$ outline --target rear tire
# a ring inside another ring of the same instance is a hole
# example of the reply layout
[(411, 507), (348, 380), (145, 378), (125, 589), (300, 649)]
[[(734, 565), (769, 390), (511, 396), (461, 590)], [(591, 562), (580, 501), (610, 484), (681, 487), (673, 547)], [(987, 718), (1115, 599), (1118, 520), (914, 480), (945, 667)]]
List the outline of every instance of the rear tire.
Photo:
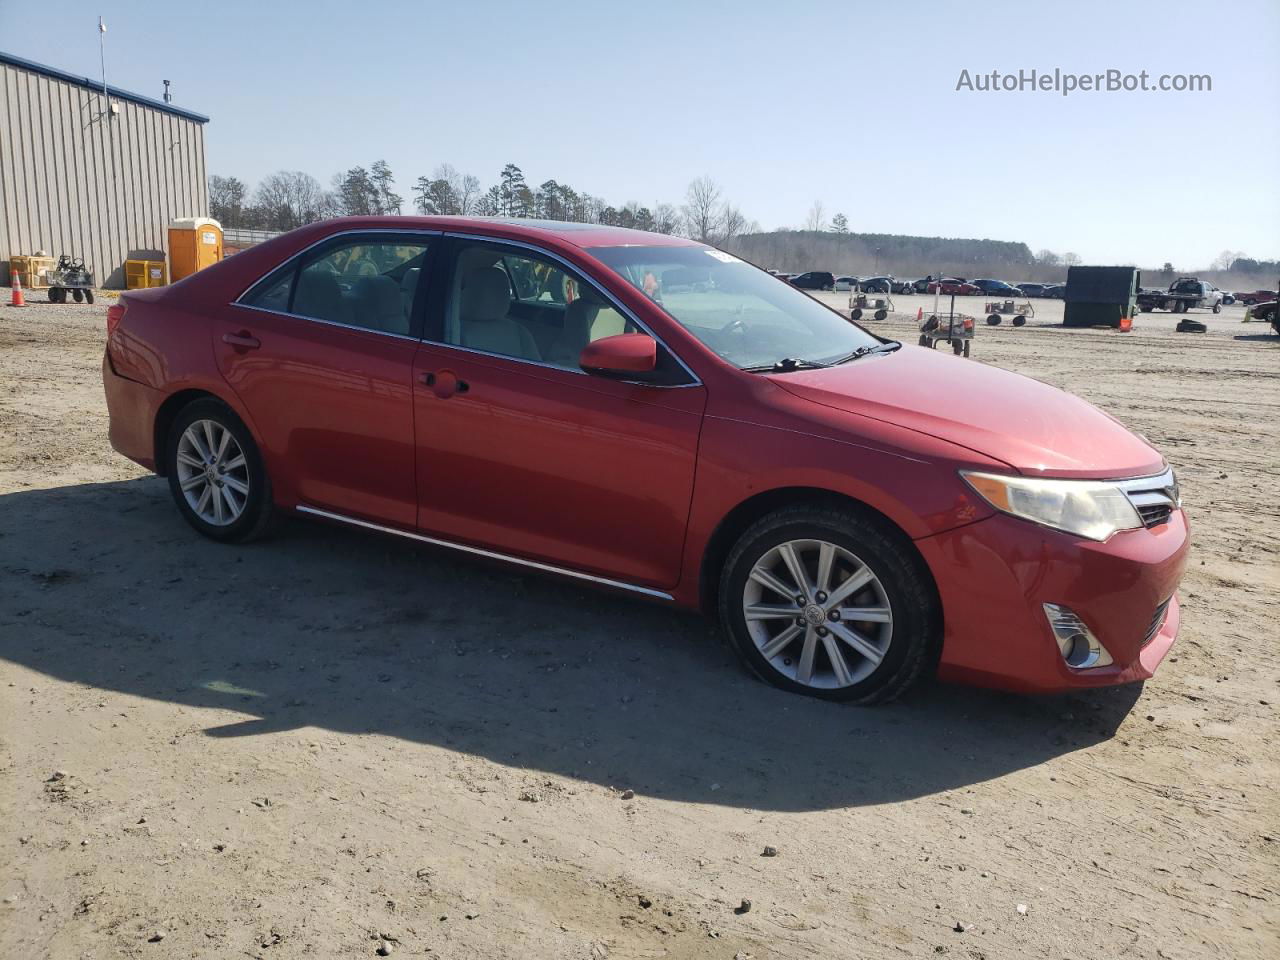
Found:
[(988, 315), (986, 319), (987, 324), (993, 326), (1001, 325), (1002, 319), (1000, 315), (993, 313)]
[[(744, 532), (729, 555), (720, 578), (719, 617), (732, 646), (748, 667), (762, 679), (782, 689), (823, 699), (867, 704), (894, 700), (919, 680), (940, 644), (941, 616), (934, 586), (903, 536), (880, 519), (838, 507), (817, 505), (788, 506), (762, 518)], [(807, 582), (798, 586), (788, 552)], [(804, 592), (790, 597), (781, 591), (788, 588)], [(748, 622), (747, 608), (757, 614)]]
[(77, 288), (72, 291), (72, 295), (75, 302), (80, 303), (84, 301), (84, 290)]
[(87, 288), (84, 292), (85, 299), (88, 304), (92, 305), (94, 302), (94, 294), (92, 290), (87, 290)]
[(860, 320), (862, 316), (862, 309), (854, 307), (850, 312), (851, 320), (856, 321)]
[(1016, 327), (1020, 327), (1026, 324), (1026, 315), (1016, 315), (1012, 321), (1012, 325)]
[(195, 401), (182, 409), (171, 426), (165, 447), (164, 462), (171, 492), (180, 512), (191, 526), (204, 536), (219, 542), (240, 543), (256, 539), (267, 533), (274, 518), (270, 481), (253, 437), (237, 416), (224, 403), (212, 398)]

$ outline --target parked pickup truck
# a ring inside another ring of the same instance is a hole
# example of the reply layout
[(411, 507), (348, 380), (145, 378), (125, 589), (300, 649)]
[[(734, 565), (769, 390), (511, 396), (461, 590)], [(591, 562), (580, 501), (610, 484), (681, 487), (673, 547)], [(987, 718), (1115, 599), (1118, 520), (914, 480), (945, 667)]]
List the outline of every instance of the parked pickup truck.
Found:
[(1142, 312), (1149, 312), (1158, 309), (1174, 312), (1186, 312), (1193, 308), (1202, 308), (1211, 309), (1214, 314), (1220, 313), (1224, 297), (1223, 292), (1210, 283), (1194, 278), (1183, 277), (1174, 281), (1166, 291), (1142, 289), (1137, 295), (1137, 303)]
[(1250, 305), (1277, 300), (1277, 292), (1274, 290), (1256, 290), (1247, 292), (1237, 292), (1234, 294), (1236, 301), (1246, 305)]

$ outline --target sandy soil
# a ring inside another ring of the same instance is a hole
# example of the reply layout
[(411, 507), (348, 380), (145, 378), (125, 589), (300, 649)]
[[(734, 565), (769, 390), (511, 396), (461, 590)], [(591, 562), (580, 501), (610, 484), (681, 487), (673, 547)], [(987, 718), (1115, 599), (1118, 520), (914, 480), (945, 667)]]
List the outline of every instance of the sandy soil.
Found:
[[(230, 549), (201, 540), (178, 517), (164, 484), (110, 452), (99, 375), (104, 305), (0, 309), (0, 957), (373, 957), (376, 951), (447, 958), (757, 958), (866, 957), (1240, 958), (1280, 956), (1280, 807), (1276, 795), (1280, 546), (1280, 341), (1230, 308), (1204, 336), (1174, 334), (1172, 318), (1152, 315), (1131, 334), (1053, 328), (1062, 305), (1048, 302), (1034, 326), (979, 330), (972, 360), (1014, 368), (1080, 393), (1147, 435), (1179, 469), (1195, 536), (1180, 640), (1155, 680), (1139, 687), (1041, 700), (936, 685), (885, 709), (844, 708), (780, 694), (747, 677), (701, 619), (385, 539), (297, 521), (264, 545)], [(876, 326), (902, 339), (915, 337), (902, 317)]]

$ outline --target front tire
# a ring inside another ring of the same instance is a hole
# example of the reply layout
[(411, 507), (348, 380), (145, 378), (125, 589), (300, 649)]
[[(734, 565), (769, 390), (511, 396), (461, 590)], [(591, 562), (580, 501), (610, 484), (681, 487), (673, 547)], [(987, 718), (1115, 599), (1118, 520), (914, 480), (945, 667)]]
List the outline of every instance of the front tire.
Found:
[(903, 536), (879, 520), (837, 507), (795, 505), (766, 516), (747, 529), (731, 551), (722, 572), (719, 599), (720, 619), (733, 648), (756, 675), (782, 689), (823, 699), (868, 704), (893, 700), (919, 680), (939, 643), (942, 621), (934, 587)]
[(170, 489), (179, 510), (190, 525), (206, 537), (221, 542), (246, 542), (261, 537), (269, 529), (273, 513), (270, 482), (258, 449), (249, 431), (235, 414), (220, 401), (209, 398), (195, 401), (181, 411), (171, 426), (166, 444), (165, 463)]

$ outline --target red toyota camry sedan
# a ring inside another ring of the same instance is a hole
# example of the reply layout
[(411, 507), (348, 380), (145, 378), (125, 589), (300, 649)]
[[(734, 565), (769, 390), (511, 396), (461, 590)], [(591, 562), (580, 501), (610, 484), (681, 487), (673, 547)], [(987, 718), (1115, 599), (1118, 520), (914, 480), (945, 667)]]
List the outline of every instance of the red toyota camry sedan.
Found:
[(1025, 692), (1128, 683), (1150, 677), (1172, 644), (1180, 621), (1175, 593), (1189, 545), (1174, 472), (1153, 447), (1083, 400), (1023, 376), (875, 336), (796, 288), (724, 252), (689, 240), (595, 225), (454, 218), (367, 218), (317, 223), (267, 242), (168, 287), (127, 293), (109, 311), (104, 376), (113, 448), (167, 478), (178, 509), (197, 532), (235, 544), (261, 536), (279, 514), (299, 514), (430, 544), (717, 614), (734, 649), (757, 675), (785, 689), (830, 699), (870, 702), (892, 698), (925, 674)]

